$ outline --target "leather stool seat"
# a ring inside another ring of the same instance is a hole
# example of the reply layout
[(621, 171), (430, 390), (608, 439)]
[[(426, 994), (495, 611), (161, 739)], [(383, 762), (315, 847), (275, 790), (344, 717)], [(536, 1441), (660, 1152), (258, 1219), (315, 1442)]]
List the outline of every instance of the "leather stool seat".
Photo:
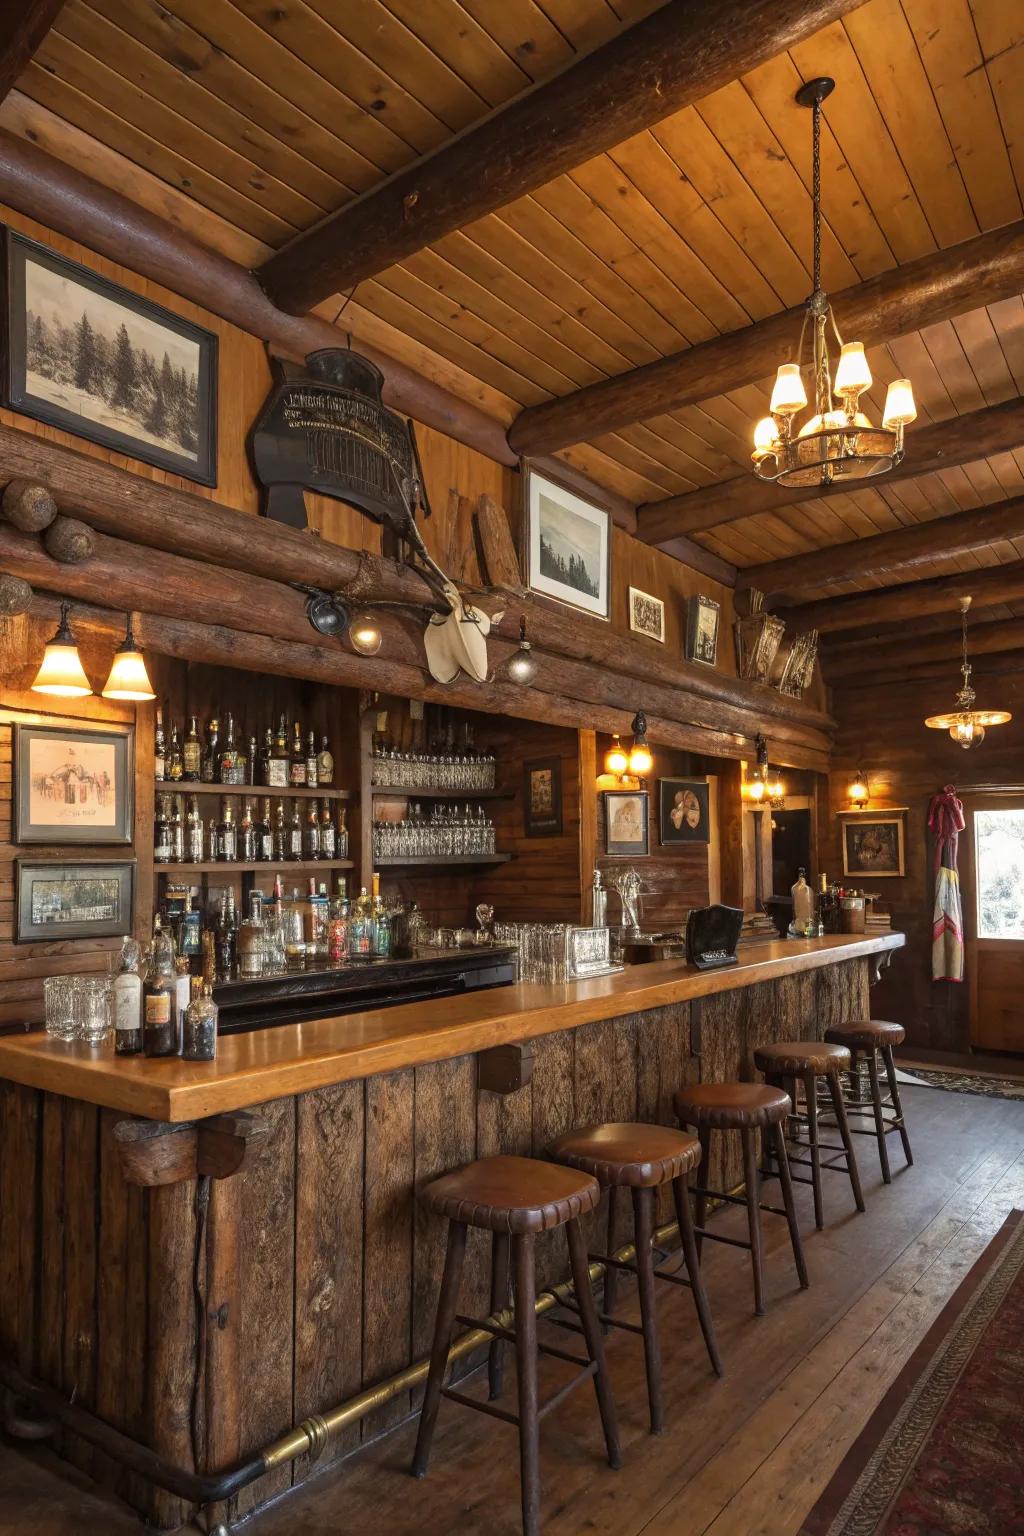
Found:
[(454, 1222), (513, 1235), (534, 1234), (556, 1228), (594, 1210), (600, 1202), (601, 1190), (594, 1176), (557, 1164), (518, 1156), (496, 1155), (475, 1161), (460, 1170), (444, 1175), (424, 1188), (419, 1195), (429, 1210)]
[[(904, 1042), (906, 1031), (901, 1024), (882, 1020), (862, 1019), (842, 1022), (827, 1029), (825, 1039), (850, 1050), (854, 1072), (844, 1092), (848, 1114), (854, 1117), (853, 1130), (861, 1134), (875, 1134), (883, 1182), (891, 1183), (891, 1172), (886, 1139), (890, 1132), (899, 1131), (907, 1166), (914, 1164), (907, 1127), (903, 1114), (893, 1049)], [(864, 1095), (860, 1073), (861, 1065), (866, 1065), (870, 1087), (868, 1095)], [(857, 1121), (873, 1117), (873, 1131)], [(883, 1093), (881, 1077), (883, 1070), (887, 1080), (888, 1098)]]
[(904, 1027), (897, 1023), (878, 1020), (861, 1020), (840, 1023), (827, 1029), (825, 1036), (826, 1041), (850, 1047), (870, 1048), (887, 1045), (893, 1047), (903, 1043), (906, 1033)]
[(550, 1155), (560, 1163), (594, 1176), (604, 1186), (623, 1186), (633, 1188), (656, 1187), (692, 1170), (700, 1160), (700, 1146), (697, 1138), (675, 1129), (654, 1124), (606, 1123), (577, 1129), (562, 1136), (550, 1147)]
[(846, 1046), (824, 1041), (771, 1042), (754, 1050), (754, 1062), (758, 1069), (774, 1076), (813, 1073), (817, 1075), (827, 1075), (848, 1069), (850, 1065), (850, 1053)]
[(691, 1085), (676, 1092), (674, 1103), (677, 1116), (682, 1123), (709, 1129), (757, 1129), (780, 1123), (791, 1112), (790, 1096), (779, 1088), (755, 1083), (725, 1082)]

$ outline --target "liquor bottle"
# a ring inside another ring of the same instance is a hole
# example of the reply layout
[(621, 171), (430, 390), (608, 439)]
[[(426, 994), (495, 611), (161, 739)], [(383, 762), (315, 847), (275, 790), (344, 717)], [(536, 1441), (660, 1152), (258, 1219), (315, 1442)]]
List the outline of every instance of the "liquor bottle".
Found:
[(282, 878), (279, 872), (274, 875), (274, 881), (269, 909), (270, 914), (276, 922), (280, 922), (284, 915), (284, 895)]
[(112, 1003), (115, 1033), (115, 1053), (129, 1055), (141, 1053), (143, 1046), (142, 1017), (142, 980), (138, 972), (140, 946), (133, 938), (124, 936), (118, 971), (112, 982)]
[(185, 957), (179, 956), (175, 962), (175, 993), (174, 1004), (175, 1054), (181, 1054), (184, 1035), (185, 1017), (191, 995), (189, 963)]
[(315, 877), (309, 877), (307, 894), (302, 906), (303, 935), (306, 945), (307, 957), (312, 958), (316, 955), (318, 944), (318, 932), (320, 917), (320, 909)]
[(162, 715), (162, 709), (158, 706), (156, 710), (154, 750), (154, 777), (157, 782), (161, 782), (165, 779), (166, 761), (165, 739)]
[(183, 761), (181, 748), (179, 740), (177, 724), (171, 726), (170, 741), (165, 762), (165, 778), (172, 782), (179, 782), (183, 776)]
[(318, 783), (321, 787), (333, 785), (334, 773), (334, 757), (330, 750), (328, 737), (324, 735), (321, 742), (321, 747), (317, 757), (317, 773)]
[(319, 787), (319, 763), (314, 734), (311, 730), (308, 735), (306, 752), (305, 771), (305, 780), (307, 787), (314, 788)]
[(185, 1018), (183, 1053), (186, 1060), (207, 1061), (216, 1059), (218, 1025), (218, 1007), (212, 996), (212, 984), (197, 979), (196, 994), (189, 1003)]
[(311, 800), (308, 805), (306, 825), (303, 836), (302, 857), (308, 860), (318, 860), (321, 855), (321, 839), (319, 809), (319, 801)]
[(391, 920), (380, 895), (380, 874), (374, 871), (372, 878), (371, 916), (372, 924), (372, 952), (375, 957), (386, 958), (391, 954)]
[(185, 832), (180, 797), (175, 797), (170, 829), (170, 841), (171, 847), (170, 858), (172, 862), (185, 863)]
[(235, 785), (244, 781), (244, 772), (241, 779), (239, 778), (240, 764), (240, 755), (234, 739), (234, 723), (232, 713), (228, 712), (226, 720), (226, 736), (220, 755), (220, 782), (226, 785)]
[(197, 910), (193, 909), (191, 892), (186, 892), (184, 907), (179, 919), (177, 939), (178, 953), (188, 961), (190, 969), (194, 968), (201, 954), (202, 922), (202, 914)]
[(200, 813), (198, 796), (192, 795), (189, 799), (185, 830), (186, 862), (196, 864), (204, 862), (204, 828)]
[(249, 742), (247, 770), (244, 782), (251, 786), (257, 785), (259, 781), (259, 750), (256, 735), (250, 735)]
[(215, 942), (216, 974), (218, 981), (225, 982), (233, 979), (235, 967), (235, 939), (233, 901), (233, 893), (228, 893), (222, 900)]
[(306, 783), (306, 754), (302, 739), (301, 724), (297, 719), (293, 726), (293, 738), (290, 757), (289, 782), (292, 787), (304, 787)]
[(290, 775), (290, 761), (287, 740), (285, 716), (282, 716), (276, 733), (273, 738), (270, 754), (266, 760), (266, 774), (265, 783), (266, 787), (282, 789), (288, 787)]
[(202, 782), (212, 783), (217, 782), (220, 764), (219, 739), (219, 719), (215, 716), (208, 722), (206, 738), (201, 763), (201, 778)]
[(330, 802), (325, 799), (320, 820), (320, 858), (333, 860), (337, 856), (337, 831)]
[(216, 978), (216, 951), (215, 934), (210, 928), (204, 928), (201, 937), (201, 958), (200, 971), (203, 982), (212, 986)]
[(340, 965), (344, 963), (348, 953), (349, 904), (347, 894), (347, 883), (344, 877), (339, 877), (337, 894), (330, 904), (328, 927), (328, 958), (331, 964)]
[(148, 968), (142, 987), (143, 1021), (143, 1046), (146, 1056), (163, 1056), (175, 1054), (177, 1035), (173, 1015), (175, 980), (173, 948), (169, 936), (163, 931), (161, 917), (158, 913), (154, 919), (154, 931)]
[(321, 881), (317, 887), (316, 940), (316, 955), (318, 964), (323, 965), (328, 958), (330, 913), (331, 905), (327, 884)]
[(262, 892), (252, 891), (249, 898), (250, 908), (248, 917), (243, 920), (238, 930), (237, 945), (238, 975), (240, 979), (251, 979), (261, 976), (264, 971), (265, 949), (264, 945), (265, 933), (262, 915)]
[(283, 800), (278, 800), (275, 813), (275, 819), (272, 837), (272, 859), (276, 862), (284, 862), (288, 857), (288, 830), (285, 823), (285, 813)]
[(349, 855), (349, 834), (346, 824), (347, 810), (344, 806), (339, 810), (336, 840), (336, 850), (335, 857), (342, 859), (347, 859)]
[(273, 827), (271, 817), (271, 802), (269, 798), (264, 798), (262, 802), (262, 810), (260, 820), (257, 826), (257, 860), (269, 862), (274, 858)]
[(207, 851), (206, 858), (208, 862), (216, 862), (218, 857), (218, 829), (219, 823), (214, 816), (207, 824)]
[(243, 804), (243, 811), (238, 830), (238, 845), (240, 860), (245, 863), (255, 863), (259, 856), (257, 849), (257, 832), (253, 816), (252, 801), (246, 798)]
[(359, 895), (350, 912), (348, 928), (348, 949), (349, 957), (355, 959), (366, 959), (372, 955), (373, 922), (372, 915), (372, 904), (365, 887), (362, 887)]
[(226, 799), (222, 803), (221, 820), (217, 828), (217, 860), (221, 862), (236, 862), (238, 858), (238, 841), (237, 828), (234, 822), (231, 802)]
[(287, 828), (285, 857), (290, 860), (301, 860), (303, 855), (303, 829), (300, 817), (299, 801), (293, 801), (291, 817)]
[(197, 729), (197, 716), (191, 715), (189, 730), (182, 747), (183, 779), (190, 782), (199, 781), (201, 777), (202, 759), (202, 746)]
[(171, 821), (169, 811), (169, 795), (160, 795), (158, 802), (158, 811), (154, 825), (154, 862), (162, 864), (169, 863), (171, 859)]

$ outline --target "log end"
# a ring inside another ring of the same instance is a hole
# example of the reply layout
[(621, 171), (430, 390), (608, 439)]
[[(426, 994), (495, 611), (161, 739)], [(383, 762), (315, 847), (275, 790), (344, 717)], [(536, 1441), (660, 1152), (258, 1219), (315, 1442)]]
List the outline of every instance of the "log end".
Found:
[(13, 479), (5, 488), (0, 506), (3, 517), (14, 526), (25, 532), (41, 532), (52, 524), (59, 514), (55, 500), (46, 487), (23, 478)]
[(33, 592), (29, 583), (13, 575), (0, 572), (0, 616), (12, 617), (27, 613), (33, 598)]
[(69, 564), (78, 564), (90, 559), (95, 550), (96, 537), (92, 528), (77, 519), (59, 514), (45, 532), (43, 542), (48, 554), (60, 563)]

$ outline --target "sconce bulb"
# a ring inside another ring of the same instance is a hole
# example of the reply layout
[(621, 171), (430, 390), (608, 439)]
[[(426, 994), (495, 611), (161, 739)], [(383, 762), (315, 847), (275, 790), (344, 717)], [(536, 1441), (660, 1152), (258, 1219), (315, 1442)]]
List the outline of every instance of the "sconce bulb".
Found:
[(374, 617), (367, 613), (359, 613), (352, 618), (349, 629), (349, 640), (354, 650), (363, 655), (370, 656), (377, 654), (381, 648), (383, 636), (379, 625)]
[(629, 758), (620, 741), (619, 735), (615, 734), (612, 745), (604, 757), (604, 768), (607, 773), (620, 777), (626, 773), (629, 765)]

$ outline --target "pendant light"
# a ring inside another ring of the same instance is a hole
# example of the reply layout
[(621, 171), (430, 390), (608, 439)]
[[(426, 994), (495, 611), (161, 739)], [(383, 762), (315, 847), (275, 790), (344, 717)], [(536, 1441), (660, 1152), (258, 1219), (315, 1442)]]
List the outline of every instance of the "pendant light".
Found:
[(962, 635), (962, 659), (961, 668), (963, 682), (955, 697), (955, 711), (928, 717), (925, 721), (927, 728), (948, 730), (951, 739), (966, 750), (981, 744), (985, 736), (986, 728), (1008, 723), (1013, 716), (1008, 711), (983, 711), (974, 709), (976, 695), (970, 681), (972, 669), (967, 656), (967, 614), (973, 600), (969, 595), (960, 599)]
[(61, 602), (60, 622), (56, 632), (47, 645), (38, 671), (31, 690), (53, 696), (72, 698), (90, 696), (93, 690), (85, 673), (68, 621), (70, 603)]
[(527, 622), (524, 615), (520, 619), (519, 639), (518, 648), (509, 659), (506, 666), (507, 675), (512, 681), (524, 686), (531, 684), (536, 676), (537, 668), (536, 659), (533, 655), (531, 645), (527, 637)]
[[(835, 81), (825, 76), (803, 84), (794, 98), (801, 106), (812, 109), (813, 290), (807, 303), (795, 361), (779, 365), (770, 403), (770, 413), (755, 426), (753, 460), (758, 477), (788, 487), (813, 486), (827, 487), (838, 481), (872, 476), (892, 469), (904, 457), (904, 429), (917, 415), (911, 382), (903, 378), (889, 384), (881, 426), (877, 428), (860, 408), (860, 397), (873, 383), (862, 342), (842, 340), (828, 297), (821, 285), (821, 188), (820, 143), (822, 103), (834, 90)], [(804, 341), (809, 324), (812, 332), (810, 369), (814, 400), (811, 414), (798, 430), (796, 417), (809, 405), (802, 373)], [(833, 384), (831, 376), (826, 328), (830, 324), (840, 351)]]
[(133, 629), (133, 616), (130, 612), (127, 617), (126, 637), (115, 653), (108, 678), (102, 692), (104, 698), (126, 701), (149, 701), (156, 697), (148, 675), (142, 649), (136, 642)]

